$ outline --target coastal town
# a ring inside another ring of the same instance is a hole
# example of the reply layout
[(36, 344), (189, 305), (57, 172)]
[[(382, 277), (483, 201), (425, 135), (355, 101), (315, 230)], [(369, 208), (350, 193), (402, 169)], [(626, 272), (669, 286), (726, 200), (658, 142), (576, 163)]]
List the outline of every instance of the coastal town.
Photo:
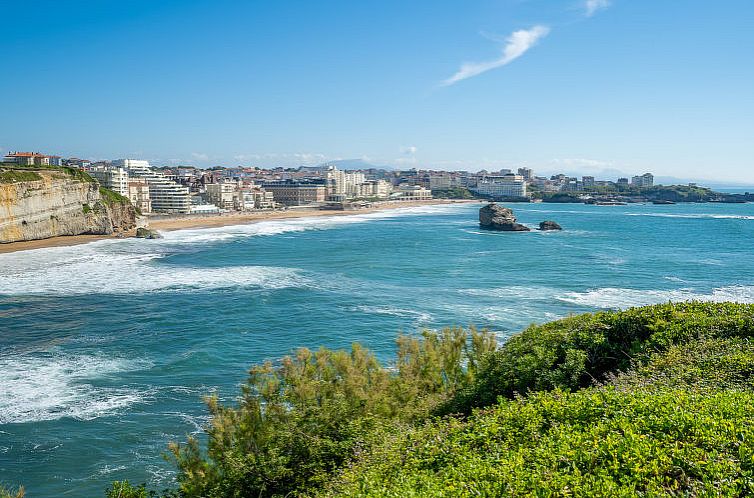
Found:
[(427, 201), (437, 198), (471, 199), (475, 198), (514, 202), (545, 201), (559, 202), (600, 200), (607, 195), (607, 201), (631, 200), (631, 196), (654, 186), (654, 176), (650, 173), (610, 180), (597, 179), (593, 176), (572, 177), (564, 174), (538, 177), (530, 167), (475, 172), (423, 169), (393, 170), (374, 168), (350, 170), (333, 163), (295, 168), (217, 167), (205, 169), (189, 166), (154, 166), (144, 159), (122, 159), (99, 161), (63, 157), (35, 152), (10, 152), (2, 159), (5, 167), (45, 168), (64, 167), (78, 169), (88, 174), (102, 186), (128, 199), (142, 215), (205, 215), (266, 210), (297, 209), (347, 210), (367, 207), (373, 203), (388, 201), (406, 202)]

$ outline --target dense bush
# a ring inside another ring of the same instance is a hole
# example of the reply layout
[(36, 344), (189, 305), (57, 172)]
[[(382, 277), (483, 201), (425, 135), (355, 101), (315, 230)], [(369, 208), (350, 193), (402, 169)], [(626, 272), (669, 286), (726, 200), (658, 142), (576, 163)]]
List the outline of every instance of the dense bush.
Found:
[(456, 412), (469, 413), (472, 408), (492, 405), (500, 395), (511, 399), (515, 394), (559, 388), (573, 390), (604, 380), (607, 374), (626, 369), (636, 362), (644, 362), (652, 352), (667, 350), (671, 346), (702, 338), (754, 337), (754, 306), (731, 303), (707, 303), (693, 302), (635, 308), (620, 312), (605, 312), (581, 315), (541, 325), (534, 325), (514, 336), (488, 358), (471, 387), (460, 392), (456, 398), (440, 409), (439, 414)]
[(452, 328), (438, 334), (425, 331), (421, 339), (405, 336), (399, 337), (396, 363), (388, 368), (382, 366), (371, 352), (355, 344), (350, 351), (300, 349), (294, 357), (287, 357), (278, 365), (268, 363), (252, 368), (237, 405), (233, 407), (222, 406), (215, 397), (207, 400), (212, 419), (207, 431), (208, 441), (205, 453), (196, 439), (190, 439), (186, 445), (173, 444), (170, 448), (179, 470), (178, 480), (181, 494), (191, 497), (297, 496), (318, 489), (330, 481), (332, 473), (365, 447), (370, 445), (375, 434), (380, 434), (395, 422), (411, 422), (425, 418), (431, 410), (459, 389), (466, 387), (472, 382), (481, 358), (495, 348), (494, 336), (488, 333)]
[(20, 487), (14, 491), (12, 491), (0, 485), (0, 498), (23, 498), (25, 495), (25, 491), (23, 487)]
[(407, 497), (456, 496), (571, 496), (591, 497), (680, 496), (744, 496), (754, 494), (754, 394), (740, 391), (697, 392), (681, 389), (620, 391), (610, 388), (587, 388), (575, 394), (557, 390), (503, 402), (491, 409), (478, 412), (465, 421), (451, 418), (428, 424), (422, 428), (391, 435), (357, 464), (345, 470), (337, 483), (322, 495)]

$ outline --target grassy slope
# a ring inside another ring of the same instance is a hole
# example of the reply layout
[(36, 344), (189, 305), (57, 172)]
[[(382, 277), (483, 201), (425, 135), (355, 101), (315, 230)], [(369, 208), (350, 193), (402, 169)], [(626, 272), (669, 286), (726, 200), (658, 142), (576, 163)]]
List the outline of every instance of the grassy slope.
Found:
[[(504, 398), (463, 418), (448, 417), (429, 421), (420, 427), (402, 427), (374, 439), (379, 442), (344, 470), (325, 495), (372, 496), (741, 496), (754, 494), (754, 397), (751, 375), (754, 370), (754, 346), (748, 341), (754, 331), (753, 306), (697, 303), (639, 308), (625, 312), (585, 315), (531, 328), (502, 347), (489, 364), (491, 376), (475, 388), (477, 396), (485, 387)], [(459, 403), (488, 404), (467, 393)], [(592, 377), (603, 380), (598, 386), (583, 387)]]

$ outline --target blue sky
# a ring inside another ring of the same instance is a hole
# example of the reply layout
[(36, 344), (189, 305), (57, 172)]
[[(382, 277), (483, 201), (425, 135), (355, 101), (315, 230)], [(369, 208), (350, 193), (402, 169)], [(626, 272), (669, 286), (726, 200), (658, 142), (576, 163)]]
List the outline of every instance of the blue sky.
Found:
[(604, 169), (754, 183), (754, 3), (750, 0), (468, 0), (364, 1), (118, 0), (28, 0), (3, 3), (3, 21), (0, 141), (2, 150), (37, 150), (93, 158), (144, 157), (160, 164), (293, 166), (341, 158), (363, 158), (377, 164), (445, 169), (472, 169), (528, 166), (542, 172), (593, 173)]

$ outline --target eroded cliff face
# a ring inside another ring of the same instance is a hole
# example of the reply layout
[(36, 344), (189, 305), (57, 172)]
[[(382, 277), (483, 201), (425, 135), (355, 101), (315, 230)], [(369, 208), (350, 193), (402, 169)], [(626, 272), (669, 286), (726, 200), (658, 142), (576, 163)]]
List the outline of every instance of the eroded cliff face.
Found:
[(42, 239), (64, 235), (97, 234), (111, 234), (117, 231), (129, 230), (135, 227), (135, 209), (130, 205), (113, 204), (109, 207), (101, 198), (98, 184), (71, 177), (63, 172), (42, 170), (37, 172), (41, 180), (0, 183), (0, 243)]

